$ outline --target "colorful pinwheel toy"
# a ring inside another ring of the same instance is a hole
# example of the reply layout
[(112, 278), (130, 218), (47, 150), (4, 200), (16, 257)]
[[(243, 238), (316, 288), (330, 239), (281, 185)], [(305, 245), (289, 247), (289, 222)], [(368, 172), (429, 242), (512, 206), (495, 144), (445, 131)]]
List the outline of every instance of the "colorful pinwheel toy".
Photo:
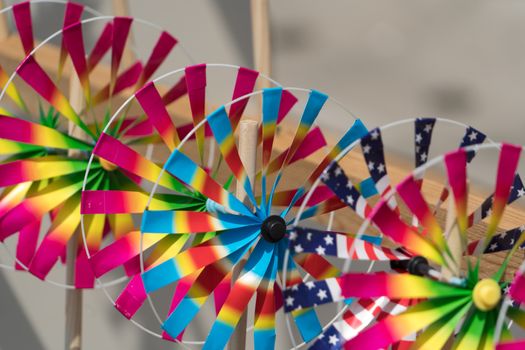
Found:
[[(487, 139), (485, 135), (474, 128), (444, 119), (421, 118), (402, 120), (373, 130), (357, 142), (361, 147), (363, 164), (370, 176), (372, 190), (363, 189), (362, 184), (352, 185), (360, 159), (348, 152), (354, 145), (343, 151), (323, 173), (312, 192), (322, 185), (327, 186), (340, 201), (340, 205), (333, 205), (332, 210), (339, 216), (354, 218), (357, 213), (357, 221), (364, 222), (371, 212), (373, 204), (391, 191), (391, 184), (385, 154), (382, 132), (414, 124), (414, 151), (416, 167), (424, 165), (430, 155), (432, 135), (435, 128), (447, 135), (447, 141), (458, 133), (458, 145), (462, 147), (480, 144)], [(332, 290), (325, 285), (321, 291), (312, 287), (314, 282), (307, 274), (300, 285), (290, 281), (283, 297), (288, 301), (284, 310), (290, 313), (299, 329), (305, 329), (301, 333), (303, 342), (311, 342), (314, 349), (334, 346), (352, 338), (372, 322), (405, 310), (409, 300), (392, 300), (386, 297), (372, 299), (348, 300), (340, 312), (343, 320), (333, 323), (335, 319), (324, 326), (316, 322), (314, 317), (308, 316), (313, 312), (313, 307), (340, 302), (345, 299), (337, 288)], [(383, 247), (381, 235), (364, 235), (359, 239), (344, 226), (335, 231), (314, 229), (301, 224), (295, 228), (289, 249), (291, 256), (304, 258), (305, 255), (323, 255), (340, 260), (340, 266), (346, 261), (358, 260), (371, 267), (392, 268), (409, 259), (413, 256), (405, 250), (389, 246)], [(478, 209), (469, 216), (469, 227), (476, 225), (487, 216), (492, 197), (489, 196)], [(433, 208), (438, 208), (447, 200), (449, 192), (446, 186), (436, 189), (438, 195)], [(517, 174), (509, 204), (521, 196), (519, 190), (523, 188), (520, 178)], [(342, 168), (347, 157), (352, 160), (352, 172), (349, 177)], [(480, 245), (480, 241), (473, 239), (466, 254), (473, 254), (476, 246)], [(395, 212), (399, 211), (397, 200), (391, 196), (388, 204)], [(415, 216), (410, 224), (417, 230), (420, 224)], [(471, 162), (475, 156), (475, 152), (469, 152), (467, 161)], [(400, 343), (410, 344), (415, 337), (411, 336)], [(420, 189), (423, 185), (423, 179), (417, 182)], [(485, 253), (492, 253), (487, 246)], [(349, 253), (351, 246), (355, 251)], [(400, 174), (393, 174), (399, 178)]]
[[(504, 278), (509, 262), (525, 239), (520, 235), (507, 246), (500, 269), (491, 275), (484, 274), (483, 267), (489, 251), (495, 251), (494, 239), (504, 239), (512, 230), (496, 234), (501, 228), (507, 229), (508, 223), (503, 226), (502, 219), (506, 206), (520, 197), (525, 190), (518, 177), (517, 171), (521, 148), (506, 144), (468, 146), (439, 157), (418, 168), (401, 182), (368, 211), (366, 219), (356, 235), (344, 250), (350, 259), (341, 276), (311, 283), (312, 290), (327, 285), (338, 292), (338, 299), (358, 298), (351, 305), (356, 304), (361, 316), (349, 315), (331, 325), (314, 344), (315, 348), (338, 347), (368, 349), (384, 348), (410, 338), (412, 340), (403, 344), (417, 348), (440, 349), (449, 341), (457, 349), (494, 348), (494, 333), (503, 294), (507, 293), (509, 284)], [(494, 194), (469, 213), (466, 205), (469, 200), (467, 164), (477, 152), (486, 152), (490, 149), (498, 151), (498, 160)], [(410, 259), (391, 262), (387, 265), (378, 265), (364, 273), (354, 272), (355, 262), (367, 252), (361, 249), (365, 232), (374, 226), (386, 237), (378, 246), (384, 249), (386, 244), (408, 255)], [(446, 227), (431, 202), (439, 197), (425, 194), (421, 182), (425, 173), (441, 164), (446, 170), (447, 187), (454, 205), (446, 213), (452, 220), (452, 225)], [(326, 184), (343, 171), (334, 162), (323, 175)], [(474, 221), (480, 217), (488, 220), (487, 224), (478, 223), (484, 239), (478, 241), (472, 233)], [(309, 293), (302, 301), (307, 306), (321, 303)], [(401, 200), (409, 215), (392, 204), (395, 197)], [(388, 312), (378, 312), (379, 303), (389, 303)], [(503, 328), (502, 340), (511, 337), (506, 324)], [(474, 252), (468, 250), (473, 240), (478, 248)], [(451, 237), (456, 235), (460, 244), (456, 248)], [(392, 307), (401, 300), (404, 307)], [(291, 288), (284, 295), (294, 295)], [(459, 247), (459, 258), (454, 252)], [(473, 258), (466, 258), (472, 252)]]
[[(205, 341), (205, 348), (223, 348), (253, 296), (256, 300), (254, 330), (256, 348), (273, 347), (275, 336), (274, 315), (282, 306), (280, 287), (278, 283), (288, 236), (287, 227), (295, 206), (301, 202), (304, 193), (336, 154), (366, 132), (362, 123), (356, 119), (353, 127), (334, 145), (328, 146), (315, 122), (327, 99), (326, 95), (310, 90), (295, 134), (287, 135), (289, 140), (282, 142), (276, 126), (288, 113), (297, 100), (288, 89), (273, 88), (251, 94), (257, 73), (243, 69), (238, 70), (232, 101), (203, 118), (196, 118), (195, 111), (203, 111), (205, 65), (185, 68), (186, 85), (200, 88), (187, 90), (196, 127), (189, 134), (183, 134), (175, 128), (162, 104), (154, 84), (148, 85), (135, 96), (172, 153), (161, 172), (157, 171), (148, 178), (158, 182), (148, 198), (147, 190), (115, 191), (88, 191), (83, 193), (83, 214), (104, 212), (143, 213), (141, 231), (129, 234), (94, 255), (91, 260), (96, 276), (101, 276), (141, 256), (143, 272), (132, 278), (115, 302), (116, 307), (128, 318), (132, 318), (152, 293), (163, 288), (173, 288), (173, 297), (161, 323), (164, 338), (184, 341), (183, 333), (212, 294), (216, 317)], [(240, 159), (235, 141), (246, 105), (262, 93), (262, 124), (260, 128), (257, 153), (261, 155), (261, 163), (254, 179), (260, 183), (261, 195), (257, 196)], [(216, 142), (221, 153), (213, 166), (204, 166), (204, 146), (199, 146), (199, 140), (210, 134), (209, 143)], [(232, 194), (232, 179), (247, 193), (248, 205)], [(300, 262), (304, 265), (330, 266), (326, 260), (314, 258)], [(99, 151), (105, 142), (103, 135), (94, 151), (97, 156), (105, 158)], [(232, 283), (233, 268), (240, 270), (239, 277)], [(180, 181), (184, 188), (170, 186), (170, 181)], [(292, 183), (286, 180), (285, 170), (294, 175)], [(328, 192), (320, 191), (316, 195), (320, 202)], [(121, 167), (124, 160), (107, 159)], [(186, 142), (196, 142), (196, 153)], [(320, 163), (313, 166), (312, 157), (320, 158)], [(89, 203), (99, 202), (99, 208)], [(249, 85), (245, 79), (251, 76)], [(313, 169), (304, 168), (306, 163)], [(301, 94), (306, 90), (296, 89)], [(169, 200), (176, 197), (178, 202)]]
[[(189, 62), (187, 55), (176, 48), (177, 40), (172, 35), (144, 21), (131, 18), (103, 16), (82, 20), (83, 6), (68, 2), (65, 6), (63, 28), (35, 47), (31, 22), (31, 3), (26, 2), (13, 6), (14, 20), (19, 30), (26, 56), (9, 79), (3, 79), (4, 92), (16, 102), (14, 109), (7, 112), (7, 104), (2, 104), (5, 110), (0, 117), (0, 150), (6, 157), (0, 165), (0, 185), (3, 189), (0, 200), (0, 240), (16, 239), (16, 259), (18, 268), (25, 269), (44, 280), (59, 259), (65, 260), (66, 245), (80, 226), (80, 195), (88, 160), (96, 141), (113, 110), (115, 104), (150, 80), (169, 57), (178, 56)], [(93, 252), (98, 250), (109, 231), (117, 238), (127, 232), (129, 223), (116, 219), (111, 215), (100, 215), (89, 218), (86, 223), (88, 248)], [(92, 189), (104, 189), (114, 185), (131, 186), (137, 179), (133, 174), (97, 160), (86, 186)], [(128, 114), (107, 134), (118, 135), (126, 143), (148, 142), (153, 127), (143, 117)], [(150, 43), (142, 44), (150, 55), (143, 63), (139, 58), (128, 64), (123, 62), (124, 50), (131, 50), (128, 38), (131, 30), (152, 27), (158, 36)], [(71, 62), (70, 73), (79, 81), (85, 102), (82, 110), (75, 110), (61, 88), (68, 58)], [(94, 278), (86, 258), (86, 251), (81, 247), (77, 256), (74, 288), (93, 288)], [(60, 39), (62, 43), (61, 53), (55, 65), (40, 63), (36, 54), (53, 39)], [(95, 42), (90, 51), (86, 49), (84, 32), (95, 32)], [(111, 61), (109, 69), (101, 63), (107, 58)], [(69, 134), (71, 127), (78, 129), (75, 137)], [(39, 237), (41, 231), (45, 232), (44, 237)], [(46, 224), (48, 216), (52, 223)], [(19, 91), (16, 87), (25, 87)]]

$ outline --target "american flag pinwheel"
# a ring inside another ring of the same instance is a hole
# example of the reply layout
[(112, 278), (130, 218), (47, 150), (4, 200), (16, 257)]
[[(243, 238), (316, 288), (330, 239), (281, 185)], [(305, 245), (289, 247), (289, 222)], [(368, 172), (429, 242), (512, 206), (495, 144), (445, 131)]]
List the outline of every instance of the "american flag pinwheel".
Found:
[[(324, 185), (331, 190), (339, 204), (331, 206), (332, 213), (336, 213), (340, 217), (356, 218), (358, 222), (366, 221), (375, 202), (384, 198), (392, 189), (392, 185), (389, 174), (387, 147), (382, 135), (411, 124), (413, 125), (414, 168), (426, 164), (431, 152), (442, 152), (439, 142), (435, 149), (431, 148), (433, 132), (436, 128), (439, 135), (447, 134), (447, 148), (451, 145), (450, 140), (457, 136), (456, 147), (474, 147), (467, 155), (468, 164), (474, 159), (476, 146), (486, 142), (493, 143), (483, 133), (472, 127), (442, 118), (419, 118), (399, 121), (373, 130), (356, 142), (361, 148), (360, 158), (348, 151), (355, 150), (354, 144), (344, 151), (325, 170), (311, 190), (312, 193)], [(284, 292), (284, 298), (289, 300), (289, 305), (285, 305), (285, 311), (290, 314), (301, 335), (299, 344), (309, 343), (312, 348), (336, 348), (374, 322), (392, 314), (396, 314), (406, 309), (409, 300), (393, 300), (388, 297), (346, 300), (336, 287), (325, 297), (324, 292), (317, 296), (314, 287), (306, 298), (303, 291), (306, 285), (313, 286), (316, 281), (306, 270), (301, 279), (294, 277), (287, 278), (287, 288)], [(322, 255), (340, 262), (335, 264), (331, 278), (336, 278), (342, 273), (340, 269), (334, 269), (347, 261), (357, 261), (371, 268), (393, 268), (410, 260), (414, 255), (402, 247), (383, 246), (381, 232), (377, 235), (365, 235), (357, 240), (354, 233), (342, 224), (338, 230), (314, 230), (308, 225), (301, 223), (294, 229), (289, 248), (291, 258), (303, 258), (309, 255)], [(315, 309), (331, 303), (339, 304), (345, 302), (337, 315), (343, 318), (335, 323), (335, 317), (324, 325), (320, 323)], [(468, 227), (478, 224), (489, 215), (492, 196), (488, 196), (478, 208), (468, 216)], [(433, 204), (433, 214), (448, 199), (449, 191), (445, 185), (436, 190), (439, 194)], [(520, 177), (516, 175), (509, 200), (509, 204), (519, 198), (524, 190)], [(364, 178), (356, 169), (361, 162), (371, 180), (356, 183), (356, 179)], [(391, 196), (387, 204), (397, 213), (399, 208), (396, 198)], [(412, 336), (399, 342), (396, 347), (408, 346), (414, 338)], [(419, 217), (412, 215), (411, 227), (420, 228)], [(469, 246), (482, 245), (482, 241), (474, 238)], [(309, 212), (310, 208), (301, 208), (298, 218)], [(343, 169), (348, 159), (353, 161), (346, 171)], [(474, 255), (474, 249), (469, 248), (465, 254)], [(423, 185), (423, 178), (416, 183), (420, 189)], [(298, 300), (309, 300), (309, 303), (303, 303)], [(393, 175), (398, 178), (403, 178), (398, 174)], [(355, 250), (349, 255), (351, 247)], [(501, 235), (495, 234), (494, 240)], [(520, 231), (516, 229), (508, 232)]]
[[(198, 322), (200, 311), (206, 308), (207, 300), (213, 300), (213, 322), (204, 342), (204, 348), (224, 348), (242, 314), (248, 310), (249, 300), (255, 299), (253, 331), (255, 348), (273, 348), (276, 338), (275, 315), (282, 305), (280, 275), (288, 238), (287, 228), (297, 205), (313, 181), (338, 153), (367, 132), (360, 120), (353, 120), (353, 126), (332, 146), (325, 140), (315, 122), (319, 115), (329, 115), (324, 110), (325, 103), (332, 100), (320, 92), (302, 89), (285, 89), (278, 87), (252, 92), (257, 74), (245, 69), (238, 69), (231, 102), (200, 118), (195, 118), (195, 111), (203, 111), (206, 64), (184, 69), (188, 87), (201, 87), (189, 97), (195, 128), (189, 133), (177, 133), (166, 112), (152, 114), (148, 109), (160, 106), (160, 101), (147, 99), (155, 96), (157, 82), (136, 93), (136, 98), (149, 118), (156, 118), (153, 124), (170, 128), (157, 128), (170, 153), (161, 173), (154, 173), (155, 188), (148, 194), (148, 189), (129, 191), (83, 192), (83, 214), (91, 213), (89, 203), (98, 202), (105, 211), (142, 214), (141, 230), (130, 233), (97, 253), (91, 259), (96, 276), (101, 276), (141, 256), (143, 272), (134, 276), (115, 301), (116, 308), (131, 320), (150, 297), (154, 310), (159, 306), (153, 301), (160, 290), (169, 290), (172, 297), (166, 310), (154, 311), (159, 316), (164, 338), (185, 343), (184, 332), (194, 322)], [(236, 141), (239, 132), (238, 123), (246, 118), (242, 111), (250, 106), (261, 111), (262, 119), (257, 144), (258, 166), (255, 190), (239, 157)], [(210, 142), (215, 142), (220, 153), (210, 165), (201, 154), (206, 147), (199, 146), (199, 138), (207, 135)], [(246, 191), (248, 203), (244, 203), (234, 195), (232, 180)], [(294, 133), (280, 132), (278, 126), (281, 121), (293, 125)], [(300, 121), (286, 117), (293, 106), (301, 112)], [(319, 263), (327, 267), (327, 260), (314, 258), (300, 262), (304, 265)], [(165, 186), (175, 180), (185, 185), (182, 189)], [(251, 74), (250, 89), (239, 89), (248, 84), (239, 82)], [(169, 198), (179, 196), (183, 204), (171, 204)], [(239, 269), (239, 277), (232, 281), (232, 269)], [(321, 202), (328, 191), (320, 191), (316, 195)], [(255, 106), (258, 95), (262, 96), (262, 107)], [(349, 112), (339, 110), (347, 118)], [(297, 104), (297, 95), (304, 95)]]
[[(521, 151), (521, 147), (508, 144), (491, 144), (467, 146), (438, 157), (417, 168), (367, 211), (366, 219), (347, 248), (349, 257), (359, 255), (361, 241), (366, 240), (364, 233), (374, 227), (385, 237), (379, 246), (399, 249), (411, 258), (407, 260), (394, 262), (389, 265), (376, 265), (373, 271), (360, 272), (355, 270), (355, 259), (349, 259), (340, 276), (311, 282), (315, 289), (319, 285), (328, 285), (339, 294), (339, 300), (355, 299), (362, 310), (373, 301), (381, 300), (390, 302), (388, 312), (381, 314), (372, 307), (351, 322), (344, 318), (335, 322), (313, 344), (313, 348), (373, 349), (405, 346), (424, 349), (439, 349), (448, 344), (457, 349), (494, 349), (496, 340), (494, 336), (503, 296), (509, 293), (510, 280), (505, 278), (513, 257), (525, 238), (520, 236), (513, 248), (500, 256), (502, 260), (494, 272), (485, 272), (490, 257), (481, 249), (468, 258), (468, 242), (477, 237), (475, 232), (480, 232), (486, 245), (497, 232), (505, 230), (517, 220), (508, 219), (513, 214), (503, 215), (513, 210), (509, 205), (516, 200), (516, 180)], [(479, 222), (477, 230), (472, 226), (471, 219), (480, 208), (476, 206), (470, 212), (468, 206), (473, 204), (468, 187), (475, 181), (468, 173), (467, 166), (474, 153), (491, 153), (497, 160), (495, 182), (484, 224)], [(452, 214), (454, 230), (447, 227), (433, 206), (441, 191), (429, 195), (421, 182), (425, 174), (441, 167), (445, 169), (446, 187), (451, 194), (450, 199), (454, 204), (446, 214)], [(460, 260), (455, 259), (447, 235), (455, 231), (459, 238)], [(508, 340), (511, 335), (505, 322), (501, 338)], [(320, 302), (310, 295), (303, 304), (309, 306)], [(506, 316), (520, 315), (519, 308), (514, 308)], [(393, 198), (404, 205), (395, 207), (391, 205)], [(402, 307), (391, 303), (396, 300), (403, 301)], [(514, 285), (516, 291), (520, 282), (518, 276)], [(417, 218), (418, 226), (413, 225), (413, 217)], [(451, 275), (445, 271), (460, 271)]]
[[(172, 35), (145, 21), (128, 17), (101, 16), (83, 19), (84, 6), (69, 2), (64, 7), (64, 19), (55, 33), (37, 45), (34, 43), (31, 13), (33, 2), (24, 2), (13, 6), (14, 20), (19, 30), (26, 56), (9, 78), (3, 82), (2, 98), (6, 95), (14, 99), (15, 105), (1, 104), (4, 110), (0, 116), (0, 149), (4, 157), (0, 165), (0, 240), (16, 246), (17, 267), (28, 271), (37, 277), (65, 286), (62, 282), (47, 278), (59, 259), (64, 261), (68, 242), (80, 226), (80, 208), (81, 190), (88, 161), (87, 157), (92, 151), (103, 127), (121, 100), (149, 81), (168, 60), (175, 58), (187, 62), (191, 60)], [(111, 234), (119, 238), (125, 231), (128, 224), (109, 215), (97, 215), (88, 220), (87, 240), (90, 251), (98, 251), (105, 237)], [(127, 186), (137, 180), (132, 173), (97, 160), (88, 179), (88, 188), (101, 189), (120, 184)], [(141, 117), (126, 113), (126, 117), (108, 133), (120, 137), (124, 143), (147, 143), (154, 127)], [(92, 288), (95, 282), (84, 249), (79, 249), (76, 259), (74, 284), (67, 287)], [(156, 36), (149, 42), (140, 43), (141, 52), (146, 52), (146, 58), (123, 62), (124, 50), (133, 50), (139, 43), (132, 44), (128, 37), (132, 31), (148, 29)], [(67, 97), (68, 93), (64, 87), (66, 73), (74, 76), (79, 81), (85, 102), (81, 111), (74, 110)], [(38, 60), (40, 52), (52, 44), (51, 40), (59, 40), (62, 48), (54, 64)], [(78, 129), (84, 137), (69, 135), (70, 126)], [(71, 151), (77, 152), (79, 156), (71, 156)], [(89, 37), (94, 37), (94, 43), (89, 42)]]

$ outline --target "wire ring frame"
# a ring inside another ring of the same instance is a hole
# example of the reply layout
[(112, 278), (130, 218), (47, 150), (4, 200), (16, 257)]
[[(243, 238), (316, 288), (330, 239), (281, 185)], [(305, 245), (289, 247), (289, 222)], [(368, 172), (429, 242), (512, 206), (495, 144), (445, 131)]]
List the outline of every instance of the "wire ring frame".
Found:
[[(193, 136), (200, 128), (204, 127), (208, 120), (206, 117), (192, 129), (181, 141), (174, 152), (181, 149)], [(224, 108), (228, 108), (235, 103), (255, 96), (262, 95), (262, 89), (242, 96), (223, 105)], [(127, 99), (122, 106), (116, 111), (105, 128), (105, 131), (111, 125), (118, 116), (133, 100), (133, 96)], [(150, 193), (145, 210), (147, 210), (157, 189), (159, 181), (166, 169), (164, 165), (159, 176)], [(354, 120), (357, 119), (354, 114), (347, 109), (344, 105), (332, 97), (328, 99), (337, 106), (346, 114), (351, 116)], [(162, 320), (156, 307), (149, 294), (147, 298), (150, 305), (151, 309), (159, 323), (162, 324)], [(184, 72), (184, 67), (159, 77), (153, 81), (155, 83), (169, 77)], [(239, 69), (239, 66), (227, 64), (207, 64), (206, 67), (217, 67), (233, 69)], [(309, 93), (313, 90), (301, 88), (287, 87), (282, 91)], [(130, 320), (140, 328), (161, 339), (162, 335), (145, 328), (143, 325), (132, 319)], [(141, 272), (144, 272), (143, 241), (141, 235), (140, 248), (140, 258)], [(205, 341), (183, 340), (184, 341), (175, 340), (184, 345), (202, 345)], [(94, 158), (94, 155), (91, 155), (86, 173), (83, 190), (85, 188), (87, 177), (90, 165)], [(273, 84), (280, 87), (281, 85), (272, 79), (262, 74), (259, 75)], [(115, 301), (104, 288), (106, 295), (113, 304)], [(253, 327), (248, 327), (247, 332), (253, 331)], [(83, 236), (85, 237), (84, 226), (82, 223)], [(83, 221), (83, 216), (81, 220)]]

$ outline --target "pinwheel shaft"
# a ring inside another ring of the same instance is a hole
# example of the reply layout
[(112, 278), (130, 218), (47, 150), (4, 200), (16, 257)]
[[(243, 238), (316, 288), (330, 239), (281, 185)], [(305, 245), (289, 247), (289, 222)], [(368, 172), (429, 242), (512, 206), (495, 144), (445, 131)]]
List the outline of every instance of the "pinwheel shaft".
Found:
[(431, 277), (430, 273), (432, 269), (429, 264), (427, 259), (421, 256), (416, 256), (408, 260), (395, 260), (390, 262), (391, 268), (406, 271), (411, 274), (419, 276), (426, 276)]

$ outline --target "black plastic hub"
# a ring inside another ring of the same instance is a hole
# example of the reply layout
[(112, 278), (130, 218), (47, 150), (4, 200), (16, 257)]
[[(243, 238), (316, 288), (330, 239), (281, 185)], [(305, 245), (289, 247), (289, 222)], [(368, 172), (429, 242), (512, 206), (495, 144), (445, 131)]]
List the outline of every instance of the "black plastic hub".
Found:
[(415, 256), (409, 260), (405, 260), (391, 261), (391, 267), (394, 269), (398, 269), (405, 270), (411, 274), (421, 276), (427, 276), (431, 268), (429, 264), (427, 259), (421, 256)]
[(271, 243), (275, 243), (281, 240), (285, 236), (286, 232), (286, 223), (284, 219), (278, 215), (271, 215), (264, 220), (261, 226), (261, 233), (264, 239)]

